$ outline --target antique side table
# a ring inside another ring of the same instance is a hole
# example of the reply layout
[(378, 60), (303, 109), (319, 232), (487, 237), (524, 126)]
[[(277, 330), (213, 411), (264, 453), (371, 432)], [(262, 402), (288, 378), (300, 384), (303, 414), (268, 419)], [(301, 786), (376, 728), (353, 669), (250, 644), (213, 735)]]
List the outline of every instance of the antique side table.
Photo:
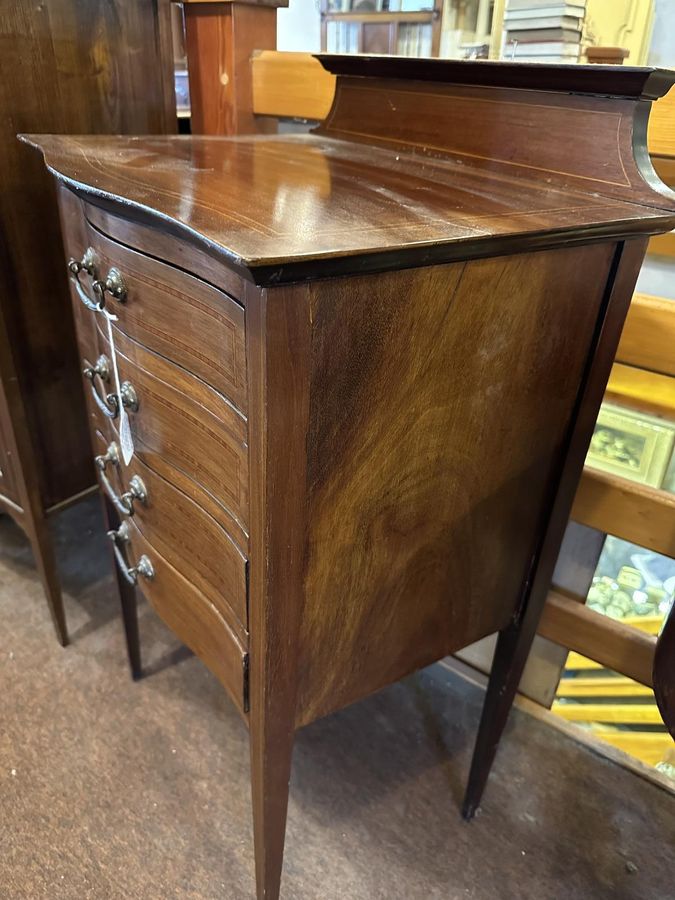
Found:
[(532, 639), (648, 236), (675, 227), (675, 202), (652, 172), (644, 141), (650, 101), (668, 90), (675, 74), (646, 69), (352, 57), (321, 57), (338, 78), (334, 106), (313, 135), (222, 138), (31, 137), (56, 175), (94, 451), (109, 513), (133, 668), (140, 667), (133, 592), (136, 582), (165, 621), (218, 676), (250, 728), (258, 898), (278, 898), (294, 730), (495, 631), (500, 635), (464, 807), (469, 818), (478, 805)]

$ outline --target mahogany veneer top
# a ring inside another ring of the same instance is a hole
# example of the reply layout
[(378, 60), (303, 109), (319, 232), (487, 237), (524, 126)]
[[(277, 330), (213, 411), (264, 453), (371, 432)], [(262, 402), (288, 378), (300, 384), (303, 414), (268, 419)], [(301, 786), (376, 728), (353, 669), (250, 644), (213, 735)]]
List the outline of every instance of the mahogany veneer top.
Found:
[(260, 283), (292, 280), (310, 273), (308, 264), (322, 260), (321, 275), (381, 268), (395, 256), (399, 266), (504, 251), (525, 239), (531, 247), (567, 232), (583, 236), (662, 231), (675, 226), (674, 213), (577, 191), (556, 189), (541, 182), (497, 174), (444, 159), (316, 135), (224, 138), (210, 137), (169, 137), (61, 136), (30, 136), (28, 140), (43, 149), (48, 167), (69, 182), (101, 197), (123, 201), (130, 215), (163, 219), (165, 225), (223, 252), (237, 268)]

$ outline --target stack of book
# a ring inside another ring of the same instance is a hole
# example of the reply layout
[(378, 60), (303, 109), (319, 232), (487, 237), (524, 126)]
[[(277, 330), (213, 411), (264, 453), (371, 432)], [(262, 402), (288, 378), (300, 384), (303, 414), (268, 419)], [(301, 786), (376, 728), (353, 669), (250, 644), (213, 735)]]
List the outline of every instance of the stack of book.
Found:
[(555, 2), (551, 0), (509, 0), (505, 14), (506, 39), (504, 53), (504, 58), (527, 62), (578, 62), (581, 48), (581, 33), (585, 9), (585, 0), (570, 0), (570, 2)]

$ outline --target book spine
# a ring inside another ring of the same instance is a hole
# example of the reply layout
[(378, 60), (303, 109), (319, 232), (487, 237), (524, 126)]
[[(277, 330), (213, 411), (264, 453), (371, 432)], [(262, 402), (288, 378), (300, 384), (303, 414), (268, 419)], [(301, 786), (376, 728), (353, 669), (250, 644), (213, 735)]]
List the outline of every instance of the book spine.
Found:
[(540, 18), (544, 17), (549, 18), (565, 16), (580, 19), (584, 17), (585, 13), (585, 8), (581, 6), (551, 6), (547, 7), (541, 7), (524, 10), (517, 10), (507, 11), (504, 16), (505, 21), (526, 21), (529, 19)]

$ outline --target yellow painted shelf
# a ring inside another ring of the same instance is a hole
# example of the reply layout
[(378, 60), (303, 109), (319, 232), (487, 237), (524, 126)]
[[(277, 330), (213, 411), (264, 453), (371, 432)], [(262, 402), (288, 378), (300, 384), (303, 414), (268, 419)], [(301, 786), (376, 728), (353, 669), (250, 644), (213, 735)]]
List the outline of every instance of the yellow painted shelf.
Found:
[(626, 697), (653, 697), (653, 690), (647, 686), (638, 683), (628, 678), (606, 676), (580, 677), (562, 679), (558, 687), (557, 696), (561, 698), (584, 698), (588, 697), (599, 698), (609, 697), (613, 698)]
[(672, 753), (673, 741), (668, 734), (620, 731), (616, 731), (600, 727), (593, 727), (591, 730), (594, 735), (599, 738), (639, 759), (647, 765), (655, 766), (661, 762), (667, 762), (669, 753)]
[(583, 722), (625, 724), (662, 724), (662, 719), (655, 703), (626, 704), (602, 703), (580, 703), (555, 701), (551, 710), (568, 721)]

